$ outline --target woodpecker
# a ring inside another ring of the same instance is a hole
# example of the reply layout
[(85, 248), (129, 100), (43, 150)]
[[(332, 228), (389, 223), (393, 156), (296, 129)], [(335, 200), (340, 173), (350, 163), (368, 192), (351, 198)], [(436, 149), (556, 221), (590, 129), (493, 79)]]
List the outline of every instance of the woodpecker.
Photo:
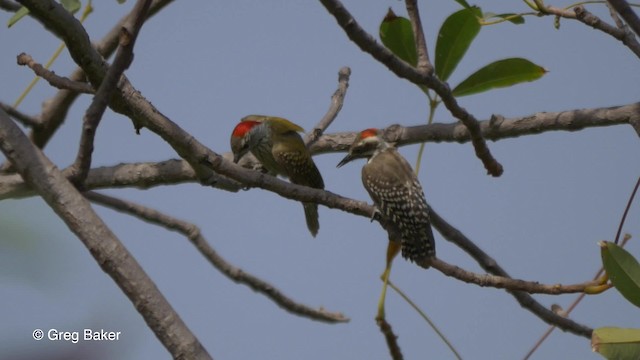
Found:
[[(324, 181), (299, 133), (305, 131), (300, 126), (284, 118), (260, 115), (250, 115), (243, 118), (233, 130), (230, 141), (236, 164), (249, 151), (257, 158), (268, 172), (274, 176), (279, 175), (288, 178), (293, 183), (319, 189), (324, 189)], [(318, 205), (314, 203), (303, 203), (307, 227), (314, 238), (319, 230), (318, 211)]]
[[(382, 139), (381, 132), (377, 129), (367, 129), (360, 132), (350, 147), (348, 155), (336, 166), (340, 167), (357, 158), (368, 158), (367, 162), (362, 169), (362, 182), (385, 221), (389, 222), (397, 231), (402, 253), (404, 258), (423, 266), (428, 265), (428, 259), (435, 257), (435, 244), (430, 222), (428, 206), (421, 186), (414, 172), (409, 164), (394, 147)], [(398, 239), (389, 239), (397, 243)], [(390, 266), (390, 258), (387, 265)]]

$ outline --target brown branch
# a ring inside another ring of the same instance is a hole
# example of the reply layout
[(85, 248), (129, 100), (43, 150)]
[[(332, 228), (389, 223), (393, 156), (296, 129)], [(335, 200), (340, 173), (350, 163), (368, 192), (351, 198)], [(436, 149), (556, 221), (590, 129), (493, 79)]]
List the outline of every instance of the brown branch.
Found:
[(188, 238), (196, 248), (213, 266), (235, 283), (246, 285), (253, 290), (266, 296), (285, 310), (296, 315), (319, 321), (331, 323), (347, 322), (350, 320), (341, 313), (329, 312), (322, 308), (314, 309), (291, 299), (269, 283), (229, 263), (213, 248), (202, 234), (200, 229), (193, 224), (175, 218), (155, 210), (132, 202), (93, 192), (85, 192), (85, 197), (94, 202), (117, 211), (131, 215), (150, 223), (167, 229), (176, 231)]
[[(491, 274), (501, 276), (506, 278), (510, 278), (509, 274), (490, 256), (481, 249), (461, 232), (447, 222), (436, 212), (430, 207), (430, 218), (433, 225), (444, 238), (444, 239), (453, 243), (459, 247), (472, 257), (484, 270)], [(554, 325), (565, 331), (568, 331), (578, 335), (590, 338), (593, 330), (570, 319), (562, 317), (548, 309), (535, 300), (530, 294), (522, 291), (517, 291), (507, 290), (518, 302), (524, 308), (528, 310), (541, 319), (549, 324)]]
[(635, 32), (640, 37), (640, 19), (630, 6), (627, 1), (623, 0), (607, 0), (608, 2), (625, 21)]
[(76, 158), (69, 170), (69, 176), (72, 182), (78, 186), (82, 187), (90, 169), (96, 131), (111, 97), (117, 86), (117, 82), (133, 60), (133, 47), (150, 5), (150, 0), (139, 0), (134, 7), (122, 27), (119, 38), (119, 47), (112, 65), (108, 69), (93, 99), (84, 116), (80, 143)]
[(611, 36), (620, 41), (632, 51), (636, 56), (640, 57), (640, 44), (634, 35), (627, 30), (614, 26), (613, 26), (586, 10), (583, 6), (576, 6), (573, 10), (563, 9), (545, 5), (541, 1), (537, 1), (539, 15), (552, 15), (558, 17), (577, 20), (597, 30), (599, 30)]
[(429, 59), (428, 50), (422, 25), (418, 7), (417, 0), (405, 0), (406, 8), (412, 27), (417, 55), (418, 56), (417, 63), (417, 70), (427, 75), (432, 75), (434, 68)]
[(25, 126), (33, 128), (37, 128), (41, 126), (41, 121), (36, 117), (25, 114), (11, 106), (7, 104), (0, 102), (0, 109), (4, 110), (7, 114), (24, 125)]
[(312, 145), (324, 132), (335, 119), (342, 108), (349, 84), (349, 80), (351, 73), (351, 69), (348, 67), (344, 67), (339, 70), (338, 77), (338, 87), (331, 98), (331, 104), (327, 112), (314, 128), (306, 134), (304, 140), (308, 147)]
[(590, 281), (578, 284), (569, 285), (555, 284), (551, 285), (517, 279), (508, 277), (485, 274), (479, 274), (471, 272), (454, 265), (452, 265), (440, 259), (437, 258), (430, 261), (429, 265), (447, 276), (452, 277), (464, 282), (474, 284), (483, 287), (491, 287), (501, 289), (507, 289), (511, 291), (523, 291), (532, 294), (538, 293), (543, 294), (557, 295), (584, 292), (585, 288), (589, 286), (598, 285), (598, 281)]
[(35, 147), (4, 111), (0, 110), (0, 149), (13, 164), (28, 184), (35, 189), (87, 248), (101, 268), (111, 277), (127, 296), (152, 330), (175, 359), (207, 359), (211, 358), (199, 341), (191, 332), (152, 281), (133, 257), (93, 210), (88, 202), (37, 147)]
[[(111, 104), (113, 109), (130, 117), (138, 127), (144, 126), (161, 136), (167, 142), (186, 160), (193, 166), (199, 178), (214, 175), (213, 171), (245, 184), (249, 187), (257, 187), (277, 193), (281, 196), (299, 201), (313, 202), (371, 218), (374, 209), (365, 203), (341, 197), (329, 192), (288, 183), (268, 175), (258, 173), (238, 166), (207, 148), (156, 109), (123, 77), (122, 85)], [(84, 37), (75, 35), (84, 32), (82, 26), (66, 12), (53, 12), (44, 10), (57, 6), (56, 2), (41, 0), (20, 0), (33, 6), (34, 14), (67, 43), (74, 59), (82, 66), (91, 82), (99, 82), (104, 75), (104, 68), (95, 63), (95, 52), (88, 41), (83, 41)], [(571, 321), (564, 323), (553, 316), (547, 316), (543, 307), (531, 298), (518, 297), (519, 292), (512, 292), (521, 304), (535, 313), (546, 321), (555, 322), (562, 328), (583, 334), (574, 328), (576, 324)]]
[(421, 72), (400, 59), (385, 47), (381, 45), (361, 27), (339, 0), (320, 0), (330, 14), (332, 14), (350, 39), (359, 46), (361, 50), (368, 53), (400, 78), (406, 79), (419, 86), (426, 86), (436, 92), (441, 98), (443, 103), (453, 116), (460, 120), (469, 130), (470, 136), (476, 155), (482, 162), (489, 174), (493, 176), (500, 176), (503, 171), (502, 165), (493, 158), (482, 135), (477, 121), (474, 116), (459, 106), (448, 85), (435, 77)]
[[(167, 185), (173, 185), (185, 183), (192, 183), (197, 181), (194, 171), (186, 161), (180, 160), (168, 160), (157, 163), (137, 163), (123, 164), (107, 167), (100, 167), (91, 169), (85, 183), (85, 189), (92, 190), (114, 188), (126, 188), (147, 189), (158, 186)], [(12, 174), (10, 175), (0, 175), (0, 200), (22, 198), (37, 195), (22, 179), (19, 175)], [(224, 190), (237, 190), (241, 186), (236, 182)], [(224, 183), (220, 182), (215, 185), (219, 186)]]
[[(43, 148), (67, 117), (68, 110), (78, 96), (77, 92), (66, 90), (60, 90), (51, 98), (44, 102), (41, 115), (43, 127), (33, 129), (30, 135), (31, 139), (38, 147)], [(100, 41), (95, 44), (95, 47), (102, 57), (106, 58), (110, 57), (117, 48), (120, 31), (123, 25), (127, 21), (128, 15), (120, 20)], [(151, 5), (146, 18), (150, 18), (174, 1), (172, 0), (154, 0)], [(69, 77), (71, 81), (80, 82), (86, 82), (86, 76), (81, 68), (77, 68)]]
[(400, 348), (397, 342), (397, 336), (395, 335), (391, 326), (384, 318), (376, 318), (376, 322), (380, 330), (384, 337), (386, 342), (389, 349), (390, 355), (393, 360), (401, 360), (404, 358)]
[(38, 76), (45, 80), (55, 88), (68, 90), (80, 93), (92, 94), (95, 92), (92, 86), (84, 82), (74, 80), (56, 75), (54, 72), (47, 69), (43, 66), (35, 61), (31, 56), (25, 53), (22, 53), (17, 56), (17, 64), (23, 66), (27, 66)]
[[(546, 112), (508, 119), (495, 115), (492, 120), (481, 121), (480, 125), (485, 137), (495, 141), (514, 137), (532, 135), (550, 131), (578, 131), (586, 128), (627, 124), (635, 124), (640, 131), (640, 103), (636, 103), (617, 107), (573, 110), (558, 112)], [(91, 170), (85, 184), (86, 188), (92, 190), (108, 188), (132, 187), (145, 189), (156, 186), (177, 184), (198, 181), (195, 173), (185, 160), (168, 160), (160, 163), (136, 163), (97, 168)], [(437, 123), (430, 125), (424, 125), (409, 127), (393, 126), (385, 130), (386, 136), (400, 146), (424, 142), (469, 142), (468, 130), (460, 124), (447, 124)], [(315, 154), (345, 151), (353, 141), (355, 133), (348, 132), (322, 135), (310, 150)], [(0, 200), (33, 196), (34, 192), (27, 187), (19, 176), (0, 176)], [(225, 177), (219, 177), (213, 186), (228, 191), (238, 191), (244, 185)], [(231, 159), (230, 153), (224, 153), (225, 158)]]
[[(621, 106), (602, 108), (568, 110), (559, 112), (542, 112), (520, 117), (506, 118), (495, 114), (491, 119), (480, 122), (480, 128), (484, 137), (494, 141), (528, 135), (533, 135), (551, 131), (578, 131), (586, 128), (627, 124), (640, 124), (640, 102)], [(428, 142), (453, 142), (464, 143), (470, 141), (470, 135), (466, 127), (458, 123), (433, 123), (435, 124), (404, 127), (399, 125), (393, 125), (384, 129), (385, 137), (399, 146)], [(310, 149), (312, 153), (322, 153), (346, 151), (355, 138), (356, 132), (348, 132), (323, 135)]]

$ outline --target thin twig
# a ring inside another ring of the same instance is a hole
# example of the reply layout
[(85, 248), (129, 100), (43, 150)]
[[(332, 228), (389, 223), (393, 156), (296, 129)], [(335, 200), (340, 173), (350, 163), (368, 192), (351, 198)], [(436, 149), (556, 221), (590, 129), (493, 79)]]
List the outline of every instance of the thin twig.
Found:
[(17, 58), (17, 64), (23, 66), (27, 66), (38, 76), (44, 79), (55, 88), (68, 90), (80, 93), (91, 94), (95, 92), (92, 86), (86, 82), (75, 81), (65, 77), (61, 77), (55, 74), (54, 72), (47, 69), (43, 66), (35, 61), (31, 56), (25, 53), (20, 53)]
[[(54, 96), (43, 103), (42, 113), (39, 117), (42, 121), (42, 126), (38, 128), (34, 128), (30, 135), (33, 142), (40, 148), (44, 148), (48, 142), (66, 118), (70, 107), (78, 96), (77, 92), (66, 90), (60, 90)], [(123, 25), (127, 20), (130, 15), (126, 15), (99, 41), (95, 44), (95, 48), (104, 59), (109, 58), (115, 51), (117, 47), (120, 32)], [(150, 18), (175, 0), (154, 0), (148, 12), (147, 18)], [(86, 82), (86, 76), (82, 68), (76, 68), (69, 77), (70, 81), (81, 82)]]
[(384, 337), (392, 359), (395, 360), (403, 360), (403, 355), (397, 341), (397, 336), (395, 335), (391, 326), (384, 318), (376, 318), (376, 322), (380, 329), (380, 330)]
[(37, 128), (41, 126), (41, 122), (38, 118), (25, 114), (13, 107), (7, 104), (0, 102), (0, 108), (4, 110), (7, 114), (24, 125), (25, 126), (33, 128)]
[(612, 19), (618, 28), (623, 30), (625, 29), (625, 25), (613, 7), (608, 1), (606, 4)]
[(0, 110), (0, 149), (13, 164), (28, 184), (33, 187), (79, 239), (89, 251), (103, 271), (107, 273), (123, 291), (154, 333), (175, 359), (212, 359), (207, 352), (135, 259), (96, 213), (89, 203), (42, 152), (37, 148), (8, 116), (4, 111)]
[(512, 291), (522, 291), (531, 294), (537, 293), (554, 295), (584, 292), (585, 288), (598, 284), (598, 281), (590, 281), (578, 284), (567, 285), (557, 284), (550, 285), (532, 281), (527, 281), (503, 276), (499, 276), (487, 274), (477, 274), (446, 262), (440, 259), (436, 258), (430, 260), (429, 265), (446, 275), (467, 283), (471, 283), (483, 287), (491, 287), (501, 289), (506, 289)]
[(305, 144), (309, 147), (318, 139), (335, 119), (342, 108), (349, 85), (349, 80), (351, 73), (351, 69), (348, 67), (343, 67), (339, 70), (338, 77), (338, 87), (331, 98), (331, 104), (327, 112), (315, 127), (309, 132), (308, 132), (304, 138)]
[(151, 0), (139, 0), (134, 7), (124, 23), (120, 34), (119, 47), (112, 65), (108, 69), (105, 76), (97, 90), (92, 102), (86, 112), (83, 121), (83, 130), (81, 134), (80, 144), (74, 164), (70, 167), (70, 178), (77, 186), (81, 186), (84, 182), (88, 174), (91, 164), (95, 135), (100, 122), (112, 95), (117, 86), (118, 81), (124, 72), (130, 65), (133, 59), (133, 50), (137, 36), (141, 28), (150, 5)]
[(417, 0), (405, 0), (407, 12), (411, 23), (415, 41), (416, 51), (418, 57), (417, 62), (417, 70), (427, 75), (432, 75), (434, 69), (429, 59), (428, 50), (422, 25), (418, 7)]
[(541, 1), (537, 1), (538, 7), (539, 15), (552, 15), (561, 18), (570, 19), (574, 19), (603, 32), (622, 42), (626, 46), (638, 57), (640, 57), (640, 44), (634, 35), (624, 29), (611, 25), (588, 11), (582, 5), (576, 6), (571, 10), (564, 8), (560, 8), (544, 5)]
[(156, 210), (131, 202), (94, 192), (84, 192), (85, 197), (94, 202), (117, 211), (131, 215), (153, 224), (167, 229), (176, 231), (188, 238), (200, 253), (217, 269), (231, 280), (237, 283), (245, 285), (269, 298), (286, 311), (296, 315), (319, 321), (330, 323), (338, 323), (350, 321), (341, 313), (330, 312), (322, 308), (314, 309), (291, 299), (271, 284), (233, 265), (227, 261), (213, 248), (202, 234), (200, 229), (195, 225), (162, 213)]
[(404, 78), (419, 86), (426, 86), (437, 93), (448, 110), (468, 128), (470, 136), (476, 155), (482, 162), (489, 174), (496, 177), (502, 175), (503, 167), (492, 155), (482, 135), (476, 118), (459, 105), (448, 85), (435, 77), (419, 71), (396, 56), (389, 50), (380, 44), (361, 27), (339, 0), (320, 0), (330, 14), (332, 14), (350, 39), (364, 51), (368, 53), (400, 78)]
[(620, 235), (627, 216), (630, 208), (637, 193), (638, 189), (640, 186), (640, 177), (639, 177), (633, 189), (626, 206), (622, 216), (615, 237), (615, 241), (614, 239), (615, 244), (618, 244)]

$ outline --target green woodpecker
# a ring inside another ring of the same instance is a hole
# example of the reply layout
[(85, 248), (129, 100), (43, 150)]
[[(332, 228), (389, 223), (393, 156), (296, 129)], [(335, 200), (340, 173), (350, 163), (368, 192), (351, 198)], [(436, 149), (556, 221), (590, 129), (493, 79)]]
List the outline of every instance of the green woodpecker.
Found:
[(368, 158), (367, 162), (362, 169), (362, 181), (365, 188), (383, 217), (398, 229), (400, 237), (402, 256), (407, 259), (422, 264), (430, 258), (435, 256), (435, 245), (429, 217), (428, 206), (421, 186), (414, 172), (409, 164), (398, 152), (395, 148), (382, 139), (380, 131), (376, 129), (368, 129), (359, 133), (349, 150), (348, 155), (337, 165), (340, 167), (354, 159), (361, 158)]
[[(243, 155), (250, 151), (273, 176), (278, 175), (289, 178), (292, 183), (324, 190), (324, 181), (299, 133), (304, 131), (301, 127), (284, 118), (259, 115), (250, 115), (243, 118), (239, 124), (233, 130), (230, 142), (234, 157), (234, 162), (238, 162)], [(303, 203), (307, 226), (314, 238), (319, 230), (318, 211), (318, 205), (314, 203)]]

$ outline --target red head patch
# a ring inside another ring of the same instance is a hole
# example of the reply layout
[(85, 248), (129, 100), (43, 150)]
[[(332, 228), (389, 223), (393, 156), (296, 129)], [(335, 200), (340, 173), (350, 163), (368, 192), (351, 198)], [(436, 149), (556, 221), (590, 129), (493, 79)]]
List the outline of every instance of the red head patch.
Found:
[(245, 120), (237, 124), (232, 133), (232, 137), (243, 137), (255, 126), (260, 124), (261, 123), (257, 121)]
[(378, 136), (378, 134), (379, 130), (375, 128), (370, 128), (362, 131), (361, 131), (359, 135), (360, 139), (365, 139), (370, 137), (374, 137)]

